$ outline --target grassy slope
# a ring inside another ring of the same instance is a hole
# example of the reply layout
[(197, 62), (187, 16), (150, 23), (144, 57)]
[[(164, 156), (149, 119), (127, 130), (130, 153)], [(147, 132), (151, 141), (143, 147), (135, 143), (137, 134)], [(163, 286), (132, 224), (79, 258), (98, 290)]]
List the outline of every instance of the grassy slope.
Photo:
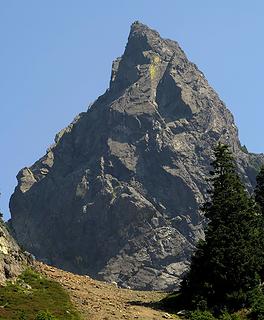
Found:
[(78, 313), (71, 303), (68, 293), (57, 282), (47, 279), (43, 276), (30, 270), (26, 270), (18, 279), (15, 284), (9, 283), (5, 287), (0, 287), (0, 320), (22, 319), (29, 320), (34, 320), (39, 311), (48, 311), (54, 315), (58, 320), (79, 320), (81, 319)]

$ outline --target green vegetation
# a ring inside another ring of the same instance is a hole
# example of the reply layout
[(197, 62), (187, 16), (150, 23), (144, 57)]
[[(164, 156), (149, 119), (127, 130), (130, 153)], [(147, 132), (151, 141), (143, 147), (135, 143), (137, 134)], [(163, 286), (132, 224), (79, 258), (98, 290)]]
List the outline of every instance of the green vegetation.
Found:
[(215, 320), (215, 318), (212, 314), (212, 313), (208, 311), (204, 311), (196, 310), (192, 312), (190, 312), (188, 316), (190, 320)]
[(245, 153), (249, 154), (248, 150), (246, 146), (247, 145), (244, 145), (239, 148)]
[(249, 300), (250, 300), (251, 311), (250, 314), (251, 319), (259, 320), (263, 320), (264, 318), (264, 297), (263, 290), (259, 287), (252, 290)]
[[(233, 157), (226, 145), (218, 145), (215, 151), (215, 160), (212, 164), (213, 168), (211, 175), (212, 189), (209, 194), (211, 198), (203, 205), (203, 210), (208, 222), (204, 241), (200, 241), (192, 258), (190, 270), (182, 281), (180, 292), (169, 296), (163, 301), (165, 305), (177, 309), (183, 309), (188, 310), (188, 317), (193, 320), (221, 319), (225, 320), (250, 319), (264, 319), (264, 298), (262, 285), (264, 272), (264, 256), (263, 252), (264, 244), (264, 168), (257, 178), (256, 196), (255, 200), (248, 194), (238, 174)], [(242, 314), (241, 310), (246, 310)]]
[(260, 211), (264, 217), (264, 166), (262, 166), (258, 175), (256, 179), (257, 180), (257, 184), (255, 190), (255, 198), (256, 202), (259, 206)]
[(36, 317), (35, 320), (56, 320), (58, 319), (54, 317), (51, 313), (47, 312), (39, 312)]
[(79, 320), (81, 319), (78, 313), (73, 306), (68, 295), (61, 286), (57, 282), (46, 279), (46, 278), (30, 269), (28, 269), (20, 276), (13, 285), (10, 281), (6, 286), (0, 287), (0, 320), (8, 320), (12, 319), (17, 320)]

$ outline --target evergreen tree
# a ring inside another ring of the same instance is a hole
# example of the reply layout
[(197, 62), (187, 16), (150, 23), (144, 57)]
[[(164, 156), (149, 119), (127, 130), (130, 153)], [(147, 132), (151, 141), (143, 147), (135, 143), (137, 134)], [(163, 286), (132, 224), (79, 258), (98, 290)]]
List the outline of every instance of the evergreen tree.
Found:
[(255, 190), (255, 200), (256, 202), (259, 206), (259, 208), (263, 216), (264, 216), (264, 166), (262, 166), (259, 173), (256, 178), (256, 180), (257, 184)]
[[(255, 195), (255, 199), (257, 206), (257, 207), (259, 214), (260, 223), (262, 227), (263, 233), (264, 231), (264, 166), (262, 166), (256, 178), (256, 181), (257, 183), (254, 191)], [(260, 273), (262, 281), (264, 280), (264, 241), (262, 238), (263, 242), (263, 246), (262, 247), (263, 249), (261, 253), (263, 257), (262, 266), (261, 272)]]
[(226, 310), (233, 311), (247, 305), (250, 291), (259, 285), (260, 279), (259, 274), (261, 270), (262, 258), (261, 249), (262, 251), (261, 242), (263, 238), (263, 232), (260, 227), (260, 222), (255, 203), (249, 196), (237, 173), (234, 160), (227, 146), (219, 144), (215, 150), (215, 160), (212, 164), (213, 168), (211, 175), (212, 189), (210, 193), (210, 200), (206, 202), (203, 208), (206, 217), (209, 221), (205, 234), (205, 240), (198, 244), (197, 250), (192, 259), (190, 270), (181, 285), (180, 297), (184, 307), (188, 309), (204, 309), (208, 308), (215, 312), (226, 309)]

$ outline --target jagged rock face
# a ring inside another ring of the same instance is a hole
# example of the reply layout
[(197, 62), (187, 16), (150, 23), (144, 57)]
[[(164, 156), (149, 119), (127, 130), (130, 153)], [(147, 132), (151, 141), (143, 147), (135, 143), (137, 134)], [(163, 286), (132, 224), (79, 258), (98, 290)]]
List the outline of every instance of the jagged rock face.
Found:
[(202, 74), (193, 63), (189, 62), (184, 53), (176, 42), (162, 39), (158, 33), (137, 22), (132, 27), (124, 54), (113, 63), (110, 87), (86, 112), (79, 115), (72, 124), (56, 136), (55, 143), (48, 151), (46, 155), (29, 168), (22, 169), (18, 175), (18, 184), (10, 202), (13, 228), (18, 241), (39, 259), (68, 270), (115, 282), (120, 285), (140, 289), (176, 289), (185, 270), (197, 239), (203, 236), (202, 224), (204, 220), (199, 208), (204, 199), (208, 186), (206, 180), (212, 156), (212, 150), (218, 141), (229, 144), (238, 161), (239, 168), (250, 190), (254, 181), (256, 169), (264, 159), (263, 155), (248, 154), (242, 151), (233, 117)]
[(0, 285), (4, 284), (6, 280), (11, 280), (15, 278), (24, 270), (26, 266), (29, 266), (32, 262), (32, 257), (21, 250), (15, 241), (10, 235), (6, 228), (4, 222), (0, 219)]

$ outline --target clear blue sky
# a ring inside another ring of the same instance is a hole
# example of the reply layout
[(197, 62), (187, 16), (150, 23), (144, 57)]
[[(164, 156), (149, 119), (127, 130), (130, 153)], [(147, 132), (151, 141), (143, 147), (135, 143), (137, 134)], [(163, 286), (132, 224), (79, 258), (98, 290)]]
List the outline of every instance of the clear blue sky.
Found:
[(138, 20), (159, 31), (162, 36), (177, 40), (192, 61), (196, 63), (233, 113), (240, 131), (241, 142), (246, 145), (250, 151), (264, 152), (263, 132), (264, 56), (264, 0), (213, 0), (103, 0), (92, 1), (84, 0), (47, 0), (43, 1), (29, 0), (0, 0), (0, 114), (1, 118), (0, 135), (0, 190), (2, 194), (0, 201), (0, 209), (5, 213), (5, 218), (9, 218), (8, 205), (9, 198), (16, 184), (16, 174), (22, 167), (30, 165), (44, 154), (57, 132), (68, 124), (78, 113), (87, 109), (88, 104), (96, 99), (108, 86), (112, 60), (122, 54), (126, 43), (130, 25), (134, 20)]

